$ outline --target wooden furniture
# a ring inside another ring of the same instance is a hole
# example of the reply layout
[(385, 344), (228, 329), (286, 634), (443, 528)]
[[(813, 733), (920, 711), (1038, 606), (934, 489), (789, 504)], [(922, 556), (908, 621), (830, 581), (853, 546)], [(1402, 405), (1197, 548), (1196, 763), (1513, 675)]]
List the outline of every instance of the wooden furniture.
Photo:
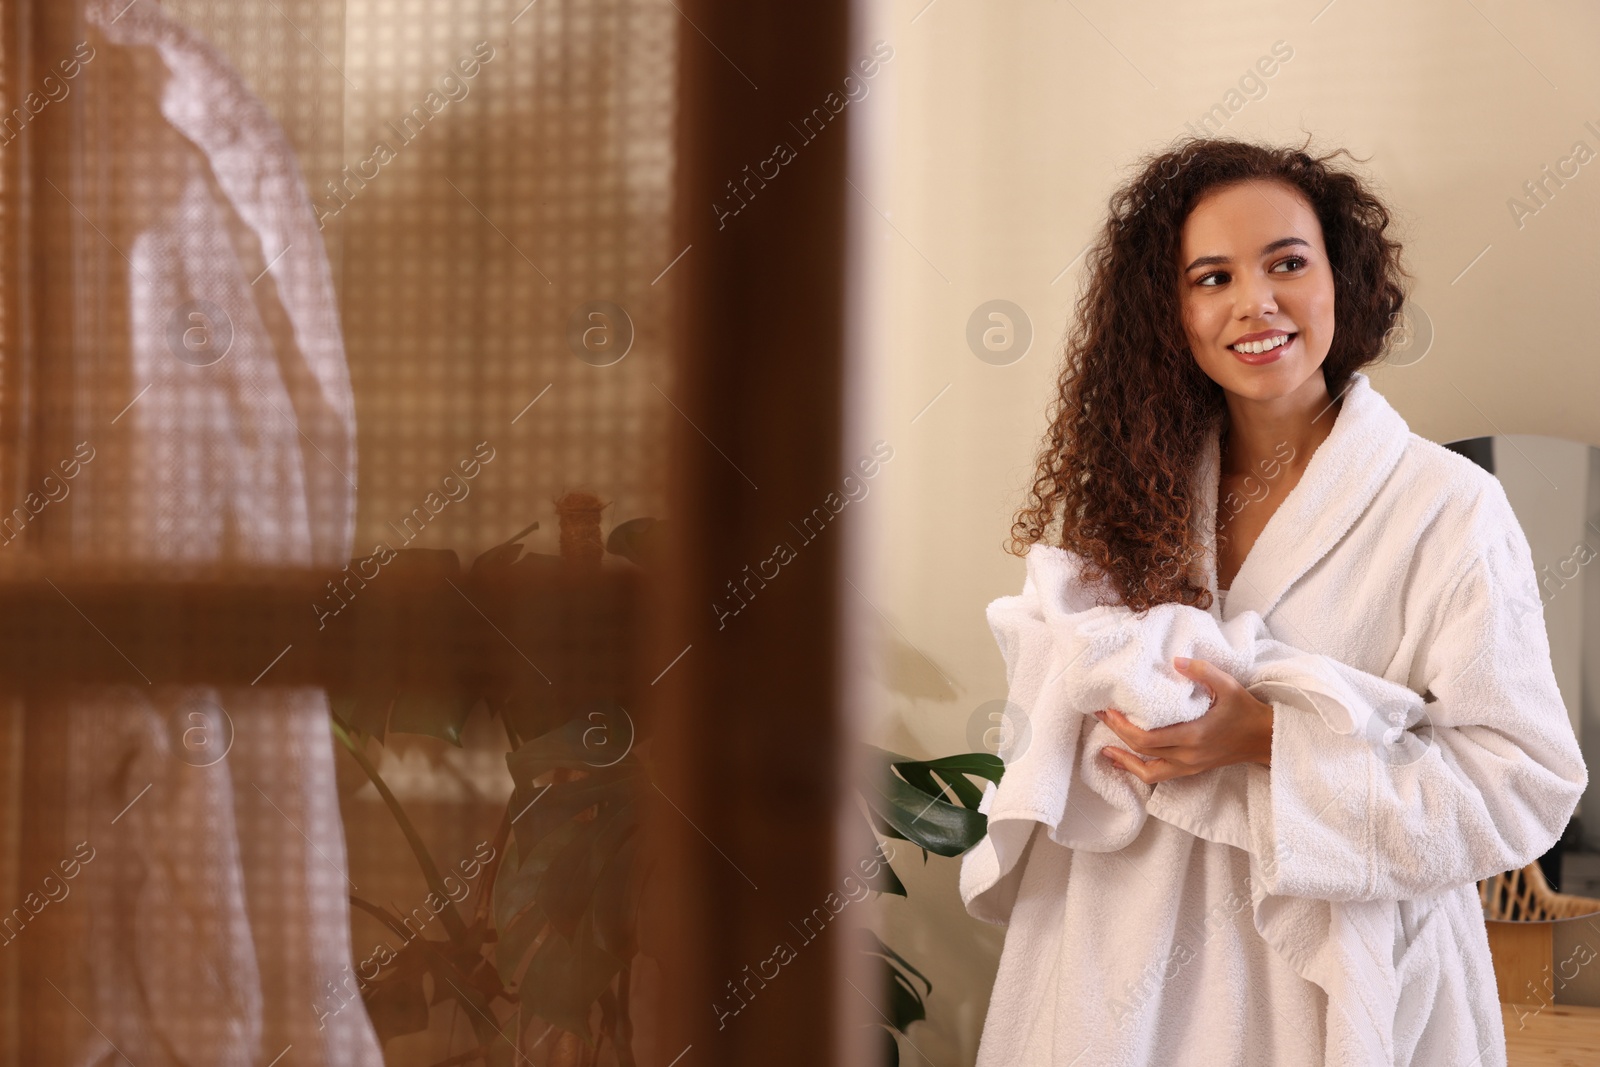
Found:
[(1541, 1033), (1566, 1024), (1579, 1016), (1561, 1015), (1559, 1024), (1550, 1013), (1580, 1007), (1596, 1012), (1591, 1022), (1596, 1040), (1600, 1040), (1600, 900), (1555, 892), (1549, 886), (1537, 861), (1519, 870), (1506, 872), (1478, 883), (1495, 972), (1498, 997), (1508, 1013), (1507, 1032), (1525, 1036), (1531, 1019)]
[(1478, 883), (1481, 901), (1485, 910), (1486, 919), (1517, 921), (1559, 919), (1600, 912), (1600, 900), (1557, 892), (1550, 887), (1538, 862), (1534, 861), (1521, 869), (1502, 873)]
[(1508, 1067), (1589, 1067), (1600, 1062), (1600, 1007), (1502, 1003), (1502, 1008), (1507, 1044)]

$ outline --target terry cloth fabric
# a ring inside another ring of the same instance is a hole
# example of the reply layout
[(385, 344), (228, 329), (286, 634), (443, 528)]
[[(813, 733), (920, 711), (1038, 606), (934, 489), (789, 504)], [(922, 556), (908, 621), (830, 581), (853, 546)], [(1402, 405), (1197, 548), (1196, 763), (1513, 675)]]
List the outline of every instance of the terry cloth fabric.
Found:
[[(993, 601), (987, 616), (1006, 663), (1009, 698), (1021, 721), (1002, 781), (985, 789), (988, 835), (962, 858), (961, 894), (971, 915), (1009, 925), (977, 1064), (1198, 1064), (1202, 1063), (1504, 1065), (1505, 1042), (1476, 880), (1530, 863), (1560, 837), (1588, 778), (1554, 675), (1530, 550), (1498, 480), (1460, 455), (1416, 436), (1362, 373), (1344, 391), (1334, 427), (1250, 550), (1224, 607), (1158, 606), (1138, 617), (1082, 581), (1075, 556), (1045, 544), (1032, 547), (1022, 594)], [(1148, 786), (1098, 755), (1121, 740), (1087, 713), (1113, 705), (1148, 727), (1203, 714), (1206, 697), (1169, 665), (1173, 654), (1216, 661), (1275, 709), (1271, 765), (1239, 764)], [(1218, 426), (1196, 470), (1197, 537), (1205, 549), (1195, 578), (1216, 592), (1214, 523), (1218, 485)]]

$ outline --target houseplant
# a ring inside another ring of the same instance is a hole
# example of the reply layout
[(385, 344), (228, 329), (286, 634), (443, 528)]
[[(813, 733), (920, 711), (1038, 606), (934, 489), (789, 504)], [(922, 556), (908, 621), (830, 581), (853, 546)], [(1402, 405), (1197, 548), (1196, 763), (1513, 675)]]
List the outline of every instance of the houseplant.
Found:
[[(638, 911), (652, 866), (639, 831), (643, 814), (640, 789), (651, 780), (648, 734), (622, 701), (623, 684), (601, 685), (578, 696), (469, 669), (421, 680), (405, 675), (371, 679), (331, 692), (334, 735), (370, 782), (403, 835), (429, 890), (426, 906), (439, 920), (434, 937), (410, 928), (400, 912), (353, 894), (352, 907), (375, 918), (401, 942), (357, 988), (382, 1041), (426, 1030), (435, 1006), (454, 1002), (473, 1027), (477, 1046), (431, 1066), (477, 1063), (509, 1067), (554, 1034), (551, 1065), (593, 1067), (608, 1047), (619, 1067), (634, 1067), (629, 992), (639, 953)], [(507, 737), (506, 769), (513, 786), (473, 894), (457, 894), (379, 769), (375, 756), (392, 733), (423, 735), (460, 747), (467, 718), (474, 713), (491, 715)], [(875, 832), (942, 856), (958, 856), (984, 836), (986, 819), (977, 809), (983, 793), (973, 779), (998, 781), (1005, 767), (990, 753), (970, 753), (922, 762), (867, 745), (873, 772), (860, 788), (864, 814)], [(528, 553), (522, 543), (538, 523), (483, 553), (463, 572), (453, 551), (402, 549), (388, 565), (418, 578), (421, 588), (449, 587), (509, 644), (516, 644), (478, 605), (498, 592), (570, 587), (582, 594), (584, 575), (595, 575), (602, 549), (598, 498), (574, 492), (556, 503), (562, 521), (561, 556)], [(887, 994), (884, 1063), (899, 1062), (894, 1034), (925, 1018), (931, 984), (915, 966), (867, 930), (861, 948), (875, 959)], [(603, 550), (648, 570), (662, 564), (663, 521), (645, 517), (620, 524), (604, 539)], [(904, 897), (907, 888), (885, 863), (871, 888)]]

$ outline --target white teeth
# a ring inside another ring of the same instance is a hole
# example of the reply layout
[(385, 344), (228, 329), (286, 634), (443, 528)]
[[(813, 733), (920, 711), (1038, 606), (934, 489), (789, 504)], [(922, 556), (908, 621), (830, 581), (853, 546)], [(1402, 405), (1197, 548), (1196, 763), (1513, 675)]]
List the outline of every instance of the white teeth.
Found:
[(1259, 354), (1281, 346), (1292, 339), (1292, 335), (1281, 335), (1261, 341), (1241, 343), (1231, 346), (1237, 351), (1252, 354)]

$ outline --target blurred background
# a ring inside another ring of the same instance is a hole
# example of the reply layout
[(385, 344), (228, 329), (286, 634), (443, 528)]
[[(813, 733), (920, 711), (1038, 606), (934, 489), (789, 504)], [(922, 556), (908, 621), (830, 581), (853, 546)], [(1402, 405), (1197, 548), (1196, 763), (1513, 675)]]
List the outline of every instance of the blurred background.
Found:
[[(1348, 148), (1394, 212), (1414, 281), (1403, 328), (1373, 381), (1419, 435), (1457, 447), (1502, 478), (1534, 549), (1557, 676), (1588, 760), (1600, 754), (1600, 587), (1584, 564), (1600, 550), (1600, 377), (1583, 324), (1597, 275), (1600, 79), (1587, 57), (1600, 17), (1589, 5), (1473, 0), (1124, 5), (1058, 0), (737, 4), (678, 0), (2, 0), (0, 11), (0, 894), (0, 1062), (101, 1064), (972, 1064), (1005, 931), (966, 916), (957, 893), (958, 845), (928, 857), (907, 820), (925, 800), (966, 830), (982, 760), (930, 770), (921, 761), (993, 751), (1006, 676), (983, 607), (1021, 588), (1023, 561), (1000, 550), (1029, 479), (1088, 242), (1140, 156), (1194, 133)], [(1600, 978), (1550, 984), (1535, 1010), (1506, 971), (1501, 997), (1545, 1031), (1535, 1040), (1509, 1015), (1514, 1062), (1541, 1063), (1534, 1046), (1600, 1055)], [(1540, 893), (1600, 899), (1600, 801), (1590, 791), (1562, 844), (1539, 864)], [(1539, 927), (1532, 974), (1600, 932), (1582, 908), (1492, 916)]]

